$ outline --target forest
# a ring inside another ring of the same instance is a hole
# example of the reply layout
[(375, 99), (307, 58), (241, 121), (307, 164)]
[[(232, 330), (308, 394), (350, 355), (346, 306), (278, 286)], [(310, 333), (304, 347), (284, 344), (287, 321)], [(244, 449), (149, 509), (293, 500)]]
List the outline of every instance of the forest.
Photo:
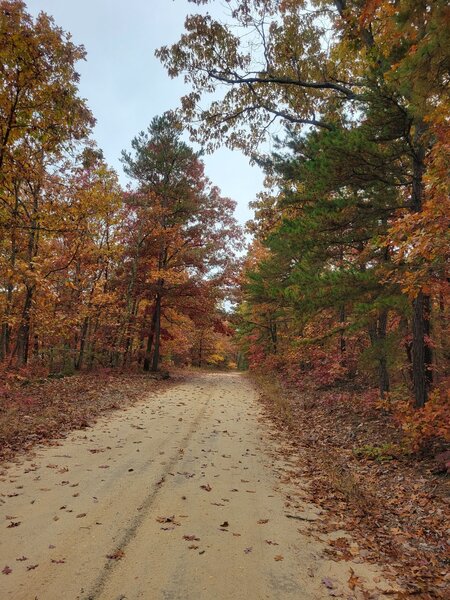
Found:
[[(154, 52), (170, 77), (183, 79), (188, 89), (176, 108), (148, 119), (148, 128), (123, 142), (122, 167), (130, 182), (124, 187), (93, 138), (95, 116), (79, 93), (77, 63), (90, 58), (47, 13), (32, 18), (22, 0), (0, 0), (0, 408), (19, 423), (25, 412), (42, 405), (45, 381), (73, 378), (85, 391), (112, 377), (134, 376), (141, 386), (143, 373), (158, 379), (183, 370), (246, 371), (260, 390), (267, 410), (284, 431), (328, 457), (331, 448), (364, 464), (356, 476), (382, 486), (393, 507), (403, 496), (425, 494), (431, 478), (450, 470), (449, 323), (450, 115), (449, 111), (450, 9), (446, 0), (227, 0), (222, 21), (206, 10), (215, 0), (194, 0), (181, 39)], [(266, 188), (249, 201), (255, 215), (243, 228), (235, 218), (235, 204), (207, 177), (202, 157), (224, 145), (264, 170)], [(442, 561), (419, 563), (415, 589), (439, 598)], [(443, 523), (439, 510), (409, 533), (443, 549)], [(0, 431), (14, 452), (29, 434), (5, 433), (11, 420)], [(409, 483), (386, 474), (392, 460)], [(436, 588), (419, 588), (432, 571)], [(414, 473), (421, 472), (423, 488), (414, 491)]]
[(233, 216), (234, 203), (207, 179), (201, 159), (181, 138), (182, 130), (174, 115), (168, 114), (153, 118), (147, 130), (138, 134), (131, 142), (132, 151), (123, 151), (123, 168), (133, 183), (127, 190), (120, 187), (117, 175), (105, 162), (91, 135), (94, 117), (78, 94), (76, 64), (85, 54), (43, 13), (33, 22), (20, 1), (3, 4), (2, 39), (1, 224), (1, 314), (0, 359), (4, 369), (41, 369), (45, 372), (67, 374), (84, 368), (121, 367), (139, 363), (145, 371), (159, 369), (161, 337), (165, 359), (202, 364), (206, 358), (225, 363), (229, 334), (225, 316), (217, 308), (233, 278), (235, 253), (241, 242), (240, 230)]
[[(332, 386), (350, 380), (362, 380), (368, 396), (372, 393), (389, 405), (393, 403), (417, 442), (437, 431), (448, 437), (448, 330), (449, 122), (448, 118), (449, 14), (447, 2), (405, 1), (272, 2), (255, 0), (241, 3), (232, 13), (233, 25), (222, 25), (208, 16), (187, 19), (186, 32), (177, 44), (157, 51), (171, 76), (184, 74), (193, 91), (182, 99), (182, 114), (189, 123), (194, 137), (211, 145), (222, 143), (242, 150), (265, 167), (269, 189), (253, 202), (256, 218), (248, 225), (254, 237), (243, 270), (243, 294), (239, 309), (238, 337), (251, 368), (277, 372), (295, 385)], [(275, 137), (273, 152), (263, 152), (262, 141), (279, 119), (284, 127)], [(224, 95), (205, 109), (200, 100), (223, 87)]]

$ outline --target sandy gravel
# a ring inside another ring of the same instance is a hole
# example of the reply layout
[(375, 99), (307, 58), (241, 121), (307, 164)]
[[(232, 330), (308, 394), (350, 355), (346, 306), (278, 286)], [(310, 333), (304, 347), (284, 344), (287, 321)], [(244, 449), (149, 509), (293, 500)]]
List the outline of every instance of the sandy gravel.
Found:
[[(294, 491), (282, 478), (291, 465), (278, 458), (272, 430), (261, 418), (255, 392), (248, 380), (241, 374), (201, 374), (131, 408), (113, 413), (85, 431), (76, 431), (57, 446), (38, 449), (34, 456), (3, 467), (0, 479), (0, 600), (135, 600), (234, 600), (287, 599), (305, 600), (335, 597), (351, 599), (384, 597), (376, 590), (385, 586), (374, 568), (361, 563), (335, 562), (322, 558), (326, 543), (306, 534), (312, 520), (320, 518), (320, 510), (297, 499), (293, 504)], [(348, 584), (351, 566), (359, 578), (354, 591)], [(373, 592), (366, 596), (359, 587), (361, 583)], [(290, 513), (303, 519), (287, 518)]]

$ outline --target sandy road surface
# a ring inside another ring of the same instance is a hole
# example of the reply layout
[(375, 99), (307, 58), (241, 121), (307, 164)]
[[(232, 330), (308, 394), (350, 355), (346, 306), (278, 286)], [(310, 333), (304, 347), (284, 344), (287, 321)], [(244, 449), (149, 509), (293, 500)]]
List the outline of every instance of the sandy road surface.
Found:
[[(230, 600), (289, 599), (304, 600), (334, 597), (360, 598), (359, 592), (348, 587), (349, 565), (321, 559), (323, 544), (298, 531), (309, 523), (286, 518), (285, 494), (293, 492), (279, 482), (286, 465), (276, 459), (276, 449), (268, 426), (260, 419), (255, 390), (244, 376), (237, 374), (203, 374), (130, 408), (105, 417), (90, 429), (74, 432), (58, 446), (39, 449), (33, 458), (23, 459), (3, 470), (0, 482), (0, 600), (135, 600)], [(380, 584), (376, 572), (356, 563), (353, 568), (372, 589)], [(297, 503), (295, 511), (312, 519), (319, 517), (317, 508)], [(13, 571), (1, 573), (6, 566)]]

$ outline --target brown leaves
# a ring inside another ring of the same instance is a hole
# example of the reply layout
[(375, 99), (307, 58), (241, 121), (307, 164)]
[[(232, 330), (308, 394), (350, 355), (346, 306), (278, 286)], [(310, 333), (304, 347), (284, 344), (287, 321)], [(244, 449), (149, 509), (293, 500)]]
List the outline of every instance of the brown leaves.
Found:
[(12, 570), (7, 564), (2, 570), (2, 574), (9, 575), (12, 571)]
[(207, 484), (201, 485), (200, 488), (208, 492), (209, 492), (213, 489), (212, 488), (207, 482)]
[(176, 521), (175, 516), (176, 515), (174, 515), (166, 517), (167, 516), (160, 516), (156, 518), (156, 521), (160, 523), (168, 525), (169, 526), (161, 527), (162, 530), (169, 531), (175, 529), (175, 526), (181, 526), (180, 522)]
[(116, 560), (116, 561), (120, 560), (125, 556), (125, 552), (123, 550), (119, 549), (118, 549), (111, 554), (107, 555), (107, 558), (111, 560)]
[(284, 556), (280, 555), (276, 555), (275, 557), (274, 555), (274, 560), (278, 562), (284, 560)]
[(200, 537), (199, 539), (196, 535), (183, 535), (183, 539), (187, 541), (200, 541)]
[(21, 523), (20, 521), (16, 521), (16, 522), (11, 521), (9, 525), (8, 524), (7, 528), (13, 528), (18, 527)]
[(257, 524), (261, 525), (266, 524), (269, 522), (269, 519), (259, 519), (257, 522)]
[[(47, 443), (67, 432), (87, 425), (98, 415), (113, 408), (123, 407), (156, 390), (168, 386), (171, 382), (151, 380), (140, 374), (126, 374), (112, 373), (93, 374), (85, 373), (79, 376), (34, 381), (30, 378), (27, 382), (27, 392), (34, 402), (25, 404), (20, 400), (24, 390), (20, 381), (9, 381), (8, 386), (8, 401), (0, 413), (0, 458), (11, 458), (18, 451), (31, 448), (35, 443)], [(94, 455), (104, 451), (104, 448), (93, 448), (88, 451)], [(57, 469), (58, 465), (50, 463), (49, 468)], [(45, 424), (41, 419), (45, 413)]]
[(354, 570), (351, 567), (350, 570), (350, 576), (348, 580), (348, 585), (351, 590), (354, 590), (357, 585), (358, 585), (360, 580), (359, 579), (355, 574)]

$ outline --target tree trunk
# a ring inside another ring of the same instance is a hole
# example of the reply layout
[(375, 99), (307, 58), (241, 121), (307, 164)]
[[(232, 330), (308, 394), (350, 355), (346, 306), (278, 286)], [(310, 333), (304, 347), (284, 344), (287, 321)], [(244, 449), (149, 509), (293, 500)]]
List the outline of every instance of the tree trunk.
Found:
[(27, 364), (29, 355), (30, 326), (31, 318), (31, 309), (33, 297), (33, 287), (28, 287), (27, 285), (25, 300), (22, 314), (21, 323), (19, 327), (15, 352), (17, 356), (18, 362), (21, 366)]
[(378, 373), (379, 391), (382, 398), (390, 391), (390, 381), (385, 343), (386, 338), (388, 315), (388, 309), (381, 309), (378, 313), (377, 320), (369, 326), (369, 335), (373, 349), (375, 348), (378, 366)]
[[(424, 406), (427, 400), (432, 382), (432, 351), (426, 339), (430, 332), (430, 297), (420, 290), (412, 304), (413, 313), (412, 324), (412, 377), (414, 396), (414, 408), (420, 408)], [(423, 182), (425, 151), (423, 144), (417, 144), (413, 160), (413, 179), (411, 201), (412, 212), (421, 212), (423, 200)], [(419, 124), (417, 128), (417, 136), (420, 136), (423, 129)]]
[(388, 313), (387, 309), (382, 309), (379, 313), (377, 328), (378, 338), (380, 344), (379, 365), (378, 371), (379, 373), (379, 387), (381, 398), (390, 391), (390, 381), (387, 362), (386, 344), (385, 346), (387, 329)]
[(86, 344), (89, 325), (89, 317), (85, 317), (82, 327), (81, 331), (80, 340), (80, 346), (78, 355), (77, 359), (75, 363), (75, 369), (80, 371), (83, 363)]
[(148, 338), (147, 343), (144, 360), (143, 371), (150, 371), (151, 358), (151, 354), (152, 350), (154, 337), (155, 333), (156, 317), (156, 302), (153, 312), (150, 330)]
[(414, 406), (419, 409), (424, 406), (428, 398), (429, 391), (432, 383), (432, 351), (426, 339), (430, 334), (430, 297), (424, 294), (421, 290), (413, 301), (413, 311), (412, 328), (413, 332), (412, 349), (412, 374), (414, 395), (415, 399)]
[(161, 313), (161, 296), (158, 291), (156, 298), (155, 315), (155, 328), (154, 332), (155, 342), (154, 350), (152, 360), (152, 366), (151, 368), (152, 372), (157, 372), (159, 365), (160, 343), (160, 335)]
[[(340, 349), (341, 363), (344, 359), (346, 350), (346, 341), (345, 337), (344, 332), (345, 331), (341, 330), (340, 337)], [(346, 318), (345, 307), (343, 304), (340, 308), (339, 315), (339, 319), (341, 327), (344, 327)]]
[(199, 343), (198, 362), (198, 367), (200, 368), (202, 367), (203, 357), (203, 341), (204, 333), (203, 331), (200, 337)]

